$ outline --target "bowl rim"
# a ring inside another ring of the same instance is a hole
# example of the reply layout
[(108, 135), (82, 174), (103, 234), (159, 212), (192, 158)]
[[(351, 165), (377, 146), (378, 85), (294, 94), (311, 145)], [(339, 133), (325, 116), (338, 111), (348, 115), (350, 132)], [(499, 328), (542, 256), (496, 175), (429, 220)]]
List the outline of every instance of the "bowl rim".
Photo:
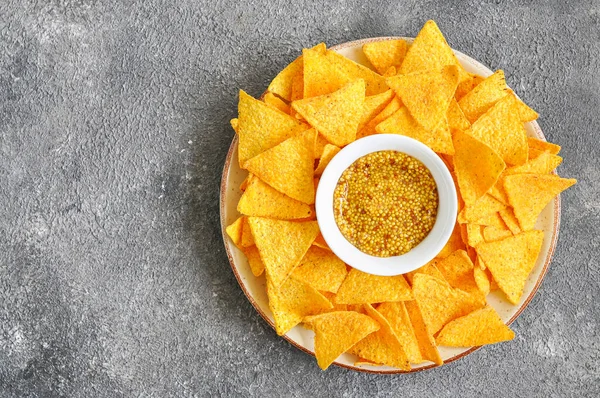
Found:
[[(445, 163), (435, 152), (422, 143), (410, 137), (394, 134), (378, 134), (361, 138), (349, 144), (336, 154), (325, 169), (320, 179), (316, 195), (316, 214), (322, 236), (332, 251), (348, 265), (363, 272), (375, 275), (390, 276), (405, 274), (423, 266), (430, 261), (441, 251), (453, 232), (456, 222), (458, 203), (456, 189), (451, 175)], [(430, 172), (436, 183), (439, 199), (437, 216), (433, 227), (426, 237), (415, 247), (405, 254), (387, 257), (377, 257), (363, 252), (346, 239), (340, 230), (334, 215), (334, 192), (341, 174), (357, 160), (369, 154), (386, 150), (397, 151), (413, 157), (423, 163)]]
[[(246, 288), (234, 262), (233, 255), (227, 243), (226, 223), (224, 217), (225, 203), (224, 199), (227, 191), (228, 172), (230, 168), (232, 158), (238, 144), (238, 136), (234, 135), (225, 160), (221, 178), (219, 202), (221, 233), (230, 266), (239, 285), (248, 300), (263, 319), (275, 332), (275, 325), (254, 299)], [(559, 193), (554, 200), (554, 219), (550, 247), (544, 264), (535, 285), (523, 304), (509, 320), (506, 325), (511, 325), (527, 307), (537, 292), (546, 275), (556, 249), (560, 227), (561, 199)], [(480, 349), (482, 346), (475, 346), (444, 361), (443, 365), (431, 364), (406, 371), (398, 369), (384, 370), (378, 370), (363, 368), (334, 361), (334, 365), (350, 370), (372, 374), (404, 374), (420, 372), (443, 366), (458, 360)], [(355, 40), (338, 44), (328, 48), (335, 51), (379, 41), (403, 39), (411, 41), (415, 38), (400, 36), (383, 36), (381, 37), (367, 38)], [(478, 67), (491, 71), (491, 69), (473, 58), (453, 48), (454, 53), (462, 57)], [(280, 336), (296, 348), (311, 356), (315, 357), (314, 353), (293, 340), (287, 335)], [(538, 139), (547, 141), (537, 121), (530, 122)], [(552, 174), (558, 174), (554, 170)]]

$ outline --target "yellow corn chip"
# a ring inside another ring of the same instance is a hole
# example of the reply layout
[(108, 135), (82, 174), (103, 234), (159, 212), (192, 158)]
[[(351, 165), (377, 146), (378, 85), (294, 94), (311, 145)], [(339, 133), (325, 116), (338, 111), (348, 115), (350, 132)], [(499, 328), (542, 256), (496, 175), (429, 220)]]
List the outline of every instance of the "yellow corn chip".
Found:
[(493, 308), (488, 305), (484, 308), (473, 312), (449, 323), (443, 328), (436, 339), (438, 344), (455, 347), (464, 347), (479, 346), (487, 344), (492, 344), (513, 339), (515, 335), (513, 331), (506, 326)]
[(553, 155), (557, 155), (560, 151), (561, 147), (558, 145), (545, 141), (531, 137), (528, 137), (528, 144), (530, 149), (535, 149), (543, 152), (547, 152)]
[(514, 213), (519, 222), (520, 227), (525, 231), (533, 229), (539, 214), (552, 199), (566, 189), (576, 183), (576, 179), (566, 179), (553, 175), (523, 174), (511, 175), (504, 178), (504, 188), (507, 194), (509, 202), (514, 209)]
[(470, 246), (475, 247), (476, 245), (484, 240), (482, 229), (481, 225), (475, 224), (466, 224), (467, 230), (467, 244)]
[(468, 78), (464, 78), (459, 84), (456, 91), (455, 96), (456, 100), (458, 101), (464, 97), (468, 93), (472, 90), (486, 78), (475, 74), (468, 73)]
[(333, 307), (330, 311), (330, 312), (337, 311), (348, 311), (348, 305), (344, 304), (335, 304), (335, 294), (330, 292), (325, 291), (321, 291), (319, 292), (329, 300)]
[(237, 209), (239, 213), (249, 216), (264, 217), (280, 219), (298, 219), (307, 218), (313, 216), (313, 212), (309, 205), (291, 198), (279, 192), (257, 178), (253, 178), (246, 190), (239, 200)]
[(502, 219), (509, 230), (515, 235), (522, 232), (517, 219), (512, 209), (508, 208), (498, 211)]
[(437, 267), (444, 278), (452, 287), (473, 294), (473, 300), (481, 302), (481, 306), (485, 304), (485, 297), (481, 295), (476, 283), (473, 272), (474, 266), (466, 251), (462, 250), (459, 250), (437, 264)]
[(505, 163), (494, 150), (482, 142), (460, 131), (455, 131), (454, 136), (454, 147), (455, 151), (454, 160), (454, 169), (456, 174), (461, 195), (465, 203), (466, 207), (472, 207), (489, 190), (493, 187), (505, 167)]
[(530, 146), (529, 149), (529, 160), (534, 159), (543, 153), (545, 152), (543, 151), (541, 151)]
[(485, 225), (483, 223), (485, 218), (507, 207), (487, 193), (471, 206), (467, 206), (458, 214), (458, 221), (461, 223), (473, 223), (481, 225)]
[(412, 286), (413, 280), (415, 275), (420, 273), (428, 275), (439, 279), (445, 281), (443, 276), (436, 266), (436, 264), (442, 260), (438, 258), (434, 258), (434, 259), (428, 262), (428, 263), (417, 269), (404, 274), (405, 277)]
[(448, 154), (454, 154), (452, 139), (446, 118), (443, 118), (435, 130), (429, 131), (422, 127), (411, 115), (406, 107), (401, 107), (400, 109), (376, 126), (377, 133), (384, 134), (393, 134), (404, 135), (422, 142), (436, 152)]
[(288, 278), (278, 289), (267, 275), (267, 292), (269, 300), (269, 306), (273, 314), (277, 334), (281, 336), (285, 334), (295, 326), (301, 322), (304, 317), (311, 315), (315, 315), (328, 310), (333, 307), (329, 300), (312, 287), (307, 284), (292, 277)]
[(375, 134), (377, 133), (376, 126), (383, 121), (391, 116), (391, 115), (402, 107), (402, 103), (395, 95), (390, 102), (386, 105), (384, 109), (366, 124), (362, 129), (358, 131), (357, 135), (357, 139), (360, 138)]
[(243, 181), (240, 185), (240, 189), (241, 191), (245, 191), (247, 187), (254, 177), (253, 174), (249, 173), (248, 175)]
[(421, 311), (425, 323), (430, 334), (435, 334), (447, 323), (457, 318), (465, 315), (483, 306), (480, 300), (474, 300), (472, 295), (461, 290), (452, 288), (448, 283), (428, 275), (420, 274), (416, 274), (413, 280), (413, 293)]
[(329, 163), (333, 158), (341, 149), (335, 145), (327, 144), (324, 149), (316, 170), (315, 171), (315, 175), (321, 175)]
[(491, 226), (487, 226), (483, 228), (483, 237), (486, 242), (497, 241), (495, 240), (500, 240), (513, 235), (513, 234), (509, 229), (505, 228), (499, 228)]
[(362, 50), (367, 58), (379, 73), (383, 75), (391, 67), (400, 67), (408, 49), (408, 44), (405, 40), (399, 39), (397, 40), (387, 40), (367, 43), (363, 45)]
[(361, 340), (370, 334), (380, 329), (379, 323), (367, 315), (352, 311), (336, 311), (313, 316), (306, 317), (303, 321), (315, 332), (315, 353), (319, 367), (324, 370), (328, 368), (338, 356), (345, 352)]
[(244, 217), (239, 217), (238, 219), (228, 226), (226, 228), (226, 232), (236, 246), (240, 247), (241, 245), (242, 230), (244, 222)]
[(315, 130), (312, 129), (290, 138), (278, 145), (256, 156), (245, 163), (245, 167), (252, 173), (272, 187), (292, 198), (308, 204), (314, 203), (315, 194), (313, 177)]
[(236, 135), (238, 131), (239, 119), (235, 118), (234, 118), (230, 120), (230, 122), (231, 126), (236, 133)]
[(289, 275), (300, 262), (317, 236), (319, 229), (316, 221), (302, 222), (296, 222), (254, 217), (249, 217), (248, 220), (252, 233), (268, 276), (276, 287), (281, 286)]
[(448, 256), (457, 250), (461, 249), (465, 249), (465, 245), (462, 239), (461, 240), (460, 227), (458, 223), (457, 223), (454, 228), (452, 233), (448, 241), (442, 250), (438, 253), (436, 257), (440, 258), (444, 258)]
[(428, 332), (427, 328), (420, 309), (416, 301), (405, 301), (404, 303), (414, 330), (415, 336), (418, 342), (422, 358), (433, 362), (437, 365), (444, 364), (438, 350), (432, 334)]
[(297, 268), (293, 271), (292, 276), (308, 284), (318, 290), (336, 293), (347, 275), (346, 264), (329, 250), (319, 248), (315, 246), (311, 246)]
[(314, 245), (321, 248), (331, 251), (331, 250), (325, 241), (320, 231), (314, 242)]
[(446, 116), (450, 102), (453, 97), (458, 83), (459, 74), (457, 66), (446, 66), (441, 69), (394, 76), (386, 79), (387, 84), (395, 91), (416, 121), (420, 124), (427, 130), (434, 131)]
[(411, 290), (408, 284), (402, 275), (399, 275), (390, 277), (374, 275), (365, 273), (356, 269), (352, 269), (349, 273), (337, 292), (336, 299), (336, 303), (343, 304), (355, 304), (372, 303), (389, 302), (411, 300), (412, 296)]
[(525, 123), (536, 120), (540, 115), (528, 106), (522, 101), (516, 97), (516, 95), (513, 91), (509, 89), (508, 91), (508, 95), (514, 96), (517, 102), (516, 107), (521, 121)]
[(396, 75), (397, 73), (397, 69), (395, 66), (391, 66), (386, 70), (382, 76), (386, 77), (390, 77)]
[(363, 358), (358, 358), (358, 360), (354, 362), (354, 365), (357, 366), (369, 365), (370, 366), (379, 366), (383, 365), (381, 364), (374, 363)]
[(391, 303), (382, 303), (377, 307), (377, 311), (386, 319), (400, 342), (408, 360), (411, 363), (421, 363), (423, 361), (416, 336), (406, 308), (403, 302), (393, 302)]
[(250, 247), (254, 245), (256, 245), (255, 244), (248, 221), (248, 217), (243, 217), (242, 232), (241, 236), (240, 245), (243, 248)]
[(459, 106), (457, 101), (453, 98), (450, 103), (447, 113), (448, 124), (451, 132), (452, 131), (456, 130), (465, 131), (470, 128), (471, 124), (465, 116), (463, 112)]
[(329, 142), (320, 134), (316, 134), (315, 147), (315, 159), (319, 159), (322, 156), (325, 146), (329, 144)]
[(474, 279), (476, 284), (478, 288), (482, 293), (483, 295), (487, 296), (490, 291), (490, 282), (487, 275), (486, 271), (482, 269), (478, 266), (475, 266), (473, 270), (474, 274)]
[(500, 212), (494, 212), (482, 218), (476, 220), (476, 224), (486, 227), (488, 226), (500, 229), (506, 229), (507, 227), (505, 223), (503, 221), (499, 213)]
[(335, 65), (338, 69), (343, 71), (354, 81), (358, 79), (362, 79), (365, 81), (366, 89), (366, 96), (371, 96), (382, 93), (388, 90), (385, 80), (382, 76), (368, 68), (349, 59), (334, 51), (328, 50), (325, 54), (325, 58), (330, 62), (328, 63)]
[(544, 234), (542, 231), (529, 231), (497, 241), (481, 243), (476, 249), (477, 253), (490, 271), (501, 289), (506, 295), (509, 301), (514, 304), (518, 304), (521, 297), (526, 280), (534, 266), (540, 252)]
[(501, 176), (494, 186), (488, 191), (489, 194), (497, 200), (506, 205), (508, 205), (508, 198), (505, 192), (504, 191)]
[(358, 127), (358, 131), (362, 130), (365, 125), (371, 121), (374, 117), (381, 113), (394, 97), (395, 95), (392, 90), (388, 90), (382, 93), (372, 96), (365, 97), (362, 114)]
[(357, 129), (362, 113), (365, 95), (365, 88), (363, 80), (357, 80), (330, 94), (305, 99), (293, 102), (292, 107), (299, 113), (321, 134), (330, 142), (338, 146), (343, 146), (348, 144), (356, 139)]
[(364, 308), (369, 316), (380, 324), (380, 329), (370, 334), (349, 349), (349, 353), (359, 356), (373, 362), (399, 368), (403, 370), (410, 370), (410, 365), (401, 343), (398, 337), (395, 333), (387, 320), (369, 304), (365, 304)]
[(520, 165), (526, 162), (528, 157), (528, 147), (526, 133), (522, 122), (519, 117), (516, 97), (515, 99), (514, 95), (506, 95), (477, 120), (472, 125), (467, 134), (471, 135), (484, 143), (498, 153), (507, 164), (514, 165)]
[(470, 80), (470, 76), (463, 68), (445, 39), (435, 21), (429, 20), (424, 25), (412, 44), (409, 48), (399, 71), (400, 74), (406, 74), (416, 72), (431, 70), (438, 70), (447, 65), (452, 65), (457, 67), (461, 82)]
[(508, 168), (504, 171), (503, 176), (515, 174), (547, 174), (552, 172), (562, 161), (562, 157), (545, 152), (544, 152), (535, 158), (520, 166), (515, 166)]
[(264, 95), (263, 100), (266, 104), (287, 114), (291, 113), (290, 112), (290, 106), (280, 98), (274, 94), (270, 92), (268, 92)]
[(242, 249), (243, 252), (246, 256), (253, 275), (257, 277), (261, 275), (264, 271), (264, 265), (261, 260), (260, 255), (256, 246), (249, 246), (251, 247), (246, 247)]
[(458, 103), (460, 107), (469, 121), (473, 123), (490, 108), (507, 94), (508, 88), (505, 81), (505, 76), (503, 70), (498, 70), (493, 74), (486, 78), (472, 90), (463, 96)]
[(238, 106), (239, 117), (237, 130), (239, 138), (238, 153), (240, 164), (243, 168), (248, 160), (273, 147), (309, 128), (309, 126), (282, 112), (269, 106), (263, 102), (255, 99), (250, 96), (243, 91), (240, 91), (240, 98)]

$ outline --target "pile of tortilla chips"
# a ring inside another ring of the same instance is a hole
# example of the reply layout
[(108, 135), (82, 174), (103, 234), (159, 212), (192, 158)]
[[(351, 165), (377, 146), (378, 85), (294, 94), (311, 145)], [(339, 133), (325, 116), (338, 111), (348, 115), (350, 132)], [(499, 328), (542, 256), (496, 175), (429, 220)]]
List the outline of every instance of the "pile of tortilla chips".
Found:
[[(301, 323), (315, 332), (315, 351), (319, 366), (324, 370), (344, 352), (356, 355), (356, 363), (386, 365), (405, 370), (425, 361), (443, 364), (437, 346), (470, 347), (510, 340), (515, 336), (485, 299), (488, 293), (499, 288), (510, 303), (519, 305), (526, 281), (540, 253), (544, 232), (534, 229), (541, 210), (558, 194), (576, 181), (558, 177), (553, 171), (560, 163), (559, 146), (526, 136), (524, 125), (539, 116), (507, 87), (502, 70), (486, 78), (465, 72), (434, 21), (428, 21), (412, 44), (399, 39), (364, 44), (363, 50), (373, 69), (355, 63), (320, 44), (307, 50), (275, 77), (261, 101), (240, 91), (238, 118), (230, 121), (238, 136), (240, 166), (250, 172), (240, 188), (243, 192), (237, 207), (242, 216), (227, 228), (227, 234), (246, 255), (253, 273), (258, 277), (265, 273), (269, 303), (279, 336)], [(359, 138), (380, 133), (407, 135), (426, 144), (443, 158), (455, 179), (459, 201), (458, 222), (450, 239), (434, 260), (410, 274), (388, 277), (369, 275), (345, 265), (328, 247), (319, 231), (314, 208), (315, 193), (320, 174), (341, 148)]]

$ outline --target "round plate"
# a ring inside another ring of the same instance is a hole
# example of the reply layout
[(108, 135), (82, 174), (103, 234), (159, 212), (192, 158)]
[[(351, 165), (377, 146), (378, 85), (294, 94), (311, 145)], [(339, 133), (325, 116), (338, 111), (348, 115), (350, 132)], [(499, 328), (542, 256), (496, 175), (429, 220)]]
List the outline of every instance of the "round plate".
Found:
[[(220, 218), (223, 239), (231, 267), (241, 287), (248, 299), (262, 317), (274, 328), (273, 317), (268, 305), (264, 274), (258, 278), (253, 275), (245, 256), (231, 241), (226, 234), (225, 228), (240, 216), (236, 209), (242, 192), (239, 187), (248, 174), (246, 170), (240, 169), (237, 154), (238, 140), (236, 135), (232, 141), (224, 166), (220, 191)], [(535, 266), (527, 279), (521, 300), (518, 305), (512, 305), (505, 299), (500, 291), (491, 292), (487, 297), (488, 303), (495, 309), (506, 324), (511, 324), (522, 312), (534, 296), (546, 273), (556, 246), (560, 221), (560, 198), (558, 195), (542, 212), (536, 224), (536, 228), (545, 232), (541, 251)], [(369, 65), (361, 49), (364, 43), (400, 38), (412, 42), (413, 38), (397, 37), (381, 37), (354, 41), (331, 47), (331, 49), (359, 63)], [(298, 325), (282, 337), (296, 347), (309, 354), (314, 355), (314, 333)], [(349, 354), (342, 354), (334, 363), (339, 366), (358, 371), (383, 374), (408, 373), (398, 369), (385, 366), (353, 365), (357, 358)], [(457, 51), (454, 52), (466, 71), (486, 77), (493, 73), (488, 67)], [(439, 347), (440, 354), (445, 363), (452, 362), (473, 352), (481, 347), (461, 348)], [(546, 140), (538, 124), (534, 121), (525, 124), (528, 136)], [(432, 362), (426, 362), (412, 366), (411, 372), (437, 367)], [(511, 343), (506, 343), (507, 350)]]

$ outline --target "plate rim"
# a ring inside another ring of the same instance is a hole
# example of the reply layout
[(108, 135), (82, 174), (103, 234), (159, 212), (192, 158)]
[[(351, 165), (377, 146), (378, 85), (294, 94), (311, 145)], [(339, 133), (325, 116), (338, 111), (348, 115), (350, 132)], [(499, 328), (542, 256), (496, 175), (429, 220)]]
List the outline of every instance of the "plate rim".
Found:
[[(235, 133), (228, 150), (222, 171), (219, 196), (219, 216), (221, 228), (221, 235), (230, 266), (241, 289), (252, 306), (275, 332), (275, 325), (263, 311), (250, 293), (245, 287), (234, 261), (233, 256), (227, 243), (226, 223), (224, 218), (225, 198), (227, 189), (228, 173), (231, 166), (231, 161), (238, 144), (238, 137)], [(561, 201), (559, 193), (554, 199), (554, 216), (550, 248), (539, 276), (531, 292), (521, 306), (506, 324), (511, 325), (522, 313), (528, 306), (538, 291), (546, 275), (556, 249), (560, 227)], [(334, 365), (347, 369), (360, 372), (374, 374), (407, 374), (419, 372), (443, 366), (458, 360), (480, 349), (483, 346), (475, 346), (444, 361), (442, 365), (432, 364), (407, 371), (398, 369), (388, 370), (376, 370), (363, 368), (334, 361)], [(389, 40), (403, 39), (412, 41), (414, 38), (399, 36), (384, 36), (360, 39), (341, 43), (328, 48), (332, 50), (342, 50), (349, 47), (354, 47), (368, 43)], [(314, 357), (315, 353), (304, 347), (286, 335), (279, 336), (296, 348)], [(457, 50), (453, 49), (453, 51), (476, 65), (492, 70), (484, 64)], [(540, 140), (547, 141), (537, 121), (531, 121), (535, 133)], [(555, 169), (552, 174), (557, 174)]]

